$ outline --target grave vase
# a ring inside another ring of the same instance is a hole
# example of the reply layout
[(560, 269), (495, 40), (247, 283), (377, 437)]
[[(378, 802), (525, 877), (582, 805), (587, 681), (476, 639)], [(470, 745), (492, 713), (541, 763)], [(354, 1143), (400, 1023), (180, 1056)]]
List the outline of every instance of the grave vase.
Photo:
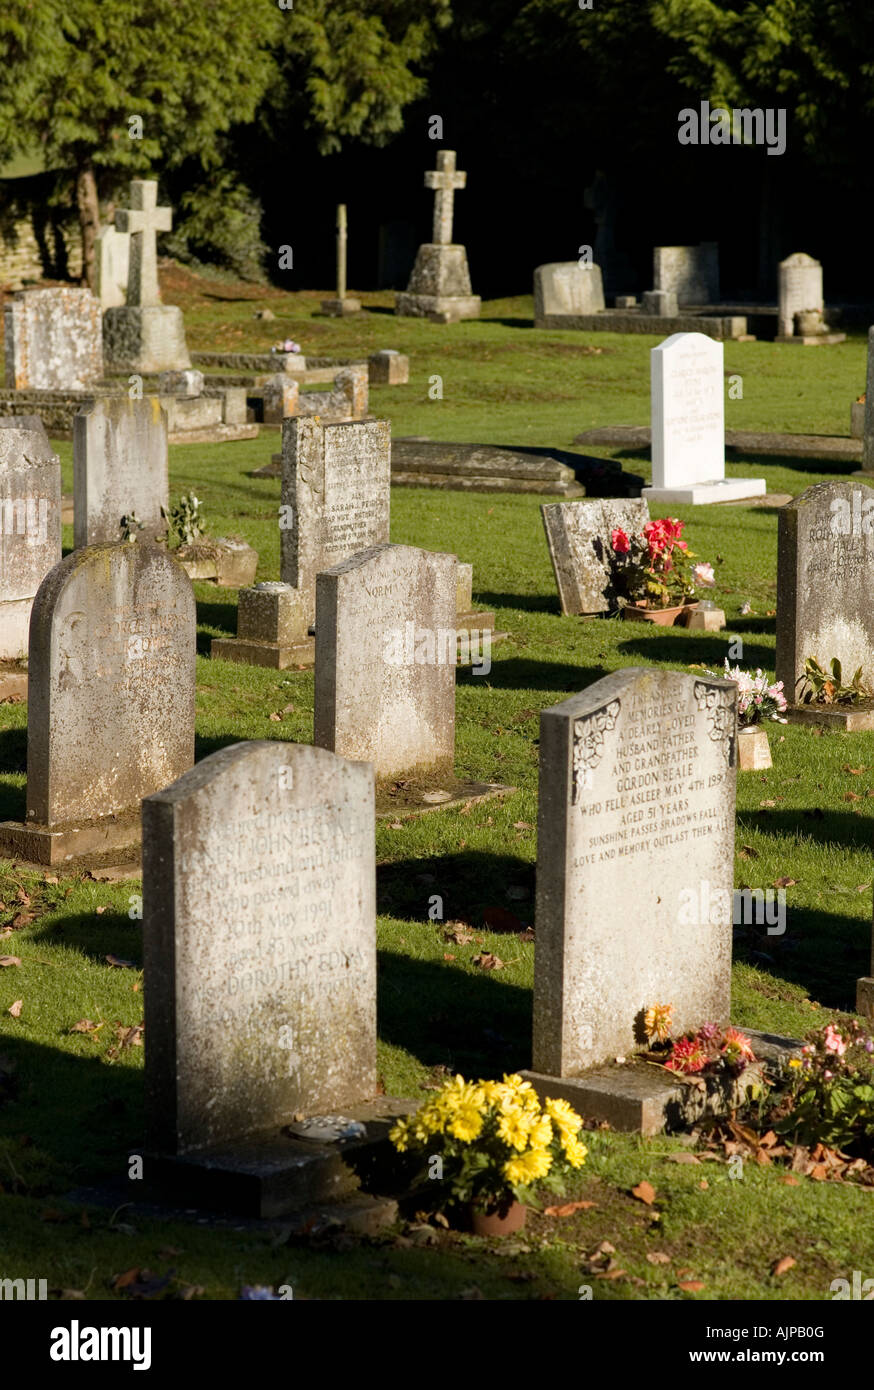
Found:
[(767, 732), (761, 725), (752, 725), (740, 729), (738, 733), (738, 768), (742, 771), (765, 770), (772, 767), (772, 762)]
[(496, 1207), (486, 1210), (471, 1203), (468, 1208), (469, 1224), (471, 1232), (475, 1235), (486, 1237), (506, 1236), (517, 1232), (523, 1228), (526, 1222), (527, 1210), (524, 1204), (513, 1198), (508, 1198)]
[(692, 605), (686, 604), (675, 605), (667, 608), (651, 608), (645, 605), (627, 604), (621, 610), (623, 619), (628, 621), (649, 622), (657, 625), (672, 626), (682, 619)]

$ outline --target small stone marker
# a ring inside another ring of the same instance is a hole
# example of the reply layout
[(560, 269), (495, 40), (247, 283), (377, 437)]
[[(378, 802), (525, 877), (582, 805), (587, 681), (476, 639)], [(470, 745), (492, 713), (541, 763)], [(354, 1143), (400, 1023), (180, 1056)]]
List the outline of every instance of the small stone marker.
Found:
[(0, 825), (0, 856), (50, 864), (111, 863), (135, 859), (140, 837), (139, 799), (173, 781), (193, 763), (196, 614), (192, 584), (180, 566), (159, 547), (140, 544), (86, 547), (66, 557), (49, 572), (35, 598), (30, 632), (27, 787), (27, 823)]
[(126, 302), (124, 306), (108, 309), (103, 317), (107, 359), (115, 370), (146, 373), (187, 369), (190, 365), (181, 309), (161, 304), (157, 267), (157, 232), (170, 230), (172, 223), (171, 208), (157, 205), (157, 181), (133, 180), (130, 186), (130, 208), (116, 211), (116, 227), (121, 233), (130, 233), (130, 255)]
[(371, 1100), (376, 1094), (376, 957), (373, 769), (309, 745), (265, 741), (234, 744), (207, 757), (173, 783), (142, 801), (147, 1125), (152, 1143), (170, 1155), (241, 1141), (294, 1120), (298, 1111), (310, 1115)]
[(652, 484), (641, 493), (650, 504), (683, 503), (700, 504), (741, 499), (766, 493), (764, 479), (725, 479), (725, 457), (723, 344), (701, 333), (676, 333), (651, 350)]
[(38, 430), (14, 427), (21, 422), (10, 420), (0, 430), (0, 660), (15, 660), (27, 655), (30, 615), (34, 597), (45, 576), (61, 560), (61, 475), (59, 459), (50, 446), (41, 425)]
[(103, 376), (103, 340), (100, 302), (86, 288), (51, 288), (21, 291), (7, 301), (4, 311), (6, 386), (18, 390), (78, 391), (87, 389)]
[(95, 250), (95, 292), (103, 310), (127, 304), (127, 291), (129, 272), (131, 235), (112, 226), (106, 226), (97, 234)]
[(74, 543), (76, 547), (125, 540), (122, 518), (136, 517), (143, 529), (131, 524), (130, 533), (138, 540), (153, 540), (168, 529), (161, 508), (168, 509), (168, 462), (167, 417), (157, 396), (138, 400), (125, 397), (97, 399), (74, 418), (73, 441), (74, 495)]
[(397, 295), (396, 313), (403, 316), (426, 317), (439, 322), (453, 322), (462, 319), (479, 317), (481, 300), (472, 293), (465, 246), (452, 243), (454, 192), (466, 187), (466, 172), (456, 170), (456, 151), (440, 150), (437, 154), (437, 170), (425, 172), (425, 186), (435, 192), (432, 243), (421, 244), (406, 292)]
[(598, 265), (572, 262), (550, 263), (536, 267), (534, 274), (534, 327), (548, 329), (574, 328), (574, 319), (602, 312), (605, 308), (602, 272)]
[(828, 671), (833, 657), (838, 657), (847, 682), (861, 665), (863, 684), (874, 687), (874, 488), (862, 483), (838, 481), (814, 485), (778, 511), (777, 615), (776, 620), (776, 679), (782, 681), (789, 708), (786, 715), (792, 720), (838, 723), (844, 729), (874, 727), (873, 711), (815, 705), (798, 707), (799, 684), (807, 657), (812, 656)]
[(778, 334), (779, 338), (795, 336), (794, 317), (798, 311), (818, 311), (821, 315), (824, 310), (822, 265), (814, 258), (804, 253), (794, 253), (781, 262), (778, 268)]
[(346, 756), (373, 762), (377, 779), (415, 772), (451, 777), (454, 764), (457, 564), (456, 556), (434, 553), (407, 546), (386, 544), (372, 547), (317, 575), (314, 743)]
[(264, 584), (240, 592), (237, 638), (213, 639), (211, 651), (215, 657), (277, 668), (313, 665), (314, 646), (310, 631), (315, 619), (316, 575), (358, 551), (389, 540), (391, 429), (387, 420), (324, 425), (318, 418), (296, 417), (283, 423), (281, 518), (281, 584)]
[(408, 384), (409, 379), (410, 361), (409, 356), (394, 349), (383, 349), (370, 354), (368, 359), (369, 385), (383, 384), (390, 385)]
[(647, 503), (642, 499), (609, 499), (542, 504), (541, 513), (556, 581), (562, 613), (590, 616), (608, 612), (618, 607), (611, 577), (612, 531), (620, 528), (628, 534), (639, 533), (650, 518)]
[[(584, 1078), (585, 1070), (627, 1055), (644, 1040), (641, 1026), (645, 1010), (655, 1003), (672, 1003), (674, 1036), (708, 1022), (724, 1025), (729, 1019), (732, 930), (736, 739), (736, 687), (730, 682), (647, 668), (630, 668), (605, 677), (577, 695), (541, 713), (533, 1055), (533, 1068), (548, 1089), (548, 1078)], [(572, 1096), (572, 1083), (557, 1093)]]
[(666, 291), (675, 294), (679, 307), (718, 303), (720, 295), (719, 286), (719, 262), (718, 243), (706, 242), (696, 246), (671, 246), (653, 247), (653, 285), (655, 291)]
[(332, 316), (345, 317), (361, 311), (361, 300), (346, 295), (347, 255), (347, 210), (345, 204), (339, 204), (337, 210), (337, 297), (320, 302), (322, 311)]

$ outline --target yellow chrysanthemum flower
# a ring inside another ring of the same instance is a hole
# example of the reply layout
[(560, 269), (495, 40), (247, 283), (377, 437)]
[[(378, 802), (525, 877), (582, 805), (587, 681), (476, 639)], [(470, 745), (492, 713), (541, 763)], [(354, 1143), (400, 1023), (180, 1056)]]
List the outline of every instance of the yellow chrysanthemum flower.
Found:
[(447, 1125), (447, 1131), (456, 1138), (466, 1142), (470, 1142), (478, 1137), (483, 1127), (483, 1117), (477, 1108), (472, 1105), (461, 1105)]
[(529, 1149), (528, 1151), (510, 1159), (504, 1165), (503, 1172), (508, 1181), (512, 1184), (527, 1184), (547, 1175), (552, 1164), (552, 1156), (546, 1149)]
[(583, 1166), (588, 1152), (587, 1146), (575, 1138), (569, 1138), (563, 1141), (563, 1146), (565, 1157), (570, 1166), (574, 1168), (579, 1168)]
[(401, 1118), (395, 1124), (390, 1131), (389, 1138), (399, 1152), (404, 1152), (408, 1149), (410, 1140), (410, 1126), (408, 1120)]
[(541, 1115), (532, 1126), (530, 1133), (530, 1143), (532, 1148), (544, 1148), (549, 1145), (553, 1137), (552, 1123), (548, 1115)]
[(576, 1135), (582, 1125), (582, 1119), (573, 1109), (567, 1100), (559, 1098), (548, 1098), (545, 1102), (545, 1109), (559, 1131), (561, 1135)]
[(502, 1114), (498, 1122), (498, 1135), (506, 1144), (520, 1152), (528, 1147), (531, 1128), (530, 1118), (522, 1111), (518, 1109), (511, 1109)]

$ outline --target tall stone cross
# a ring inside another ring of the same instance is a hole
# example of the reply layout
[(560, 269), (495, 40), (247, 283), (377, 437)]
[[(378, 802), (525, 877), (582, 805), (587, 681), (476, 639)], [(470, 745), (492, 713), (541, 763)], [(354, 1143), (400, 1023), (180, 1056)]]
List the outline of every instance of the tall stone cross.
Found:
[(462, 189), (466, 186), (466, 172), (456, 171), (456, 151), (442, 150), (437, 152), (437, 171), (429, 170), (425, 172), (425, 186), (436, 191), (433, 219), (433, 243), (447, 245), (452, 243), (452, 231), (454, 191)]
[(160, 231), (170, 231), (172, 224), (172, 210), (169, 206), (157, 207), (158, 182), (147, 180), (132, 180), (130, 186), (131, 210), (117, 210), (115, 224), (118, 231), (131, 233), (129, 270), (126, 302), (128, 306), (149, 307), (161, 304), (157, 270), (156, 234)]

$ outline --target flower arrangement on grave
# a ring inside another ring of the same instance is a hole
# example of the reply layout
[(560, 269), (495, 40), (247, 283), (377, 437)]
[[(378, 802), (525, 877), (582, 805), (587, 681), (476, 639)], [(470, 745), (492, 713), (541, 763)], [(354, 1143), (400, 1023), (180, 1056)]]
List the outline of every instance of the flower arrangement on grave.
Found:
[(737, 1077), (756, 1059), (750, 1040), (739, 1030), (731, 1026), (722, 1028), (712, 1023), (705, 1023), (695, 1031), (686, 1033), (676, 1039), (671, 1036), (672, 1004), (655, 1004), (646, 1011), (644, 1017), (644, 1030), (653, 1050), (652, 1057), (670, 1070), (683, 1075), (703, 1074), (714, 1075), (722, 1073)]
[[(783, 690), (783, 682), (771, 682), (759, 667), (754, 674), (737, 666), (733, 668), (726, 657), (723, 678), (734, 682), (738, 689), (737, 704), (739, 728), (751, 728), (762, 724), (769, 719), (784, 724), (788, 722), (783, 716), (788, 705)], [(708, 671), (708, 674), (719, 677), (719, 672)]]
[(279, 341), (271, 346), (271, 354), (301, 353), (301, 345), (289, 339)]
[(825, 1144), (836, 1149), (859, 1152), (868, 1157), (874, 1156), (874, 1038), (857, 1019), (841, 1024), (831, 1022), (809, 1033), (800, 1058), (793, 1058), (788, 1064), (792, 1078), (788, 1098), (789, 1113), (773, 1126), (779, 1132), (793, 1135), (797, 1142)]
[(445, 1206), (464, 1206), (490, 1214), (505, 1214), (514, 1204), (535, 1205), (534, 1186), (539, 1185), (561, 1194), (567, 1176), (584, 1165), (588, 1149), (581, 1139), (582, 1119), (564, 1099), (546, 1099), (542, 1105), (532, 1085), (517, 1075), (505, 1075), (502, 1081), (467, 1081), (458, 1074), (447, 1081), (414, 1115), (397, 1120), (389, 1135), (397, 1151), (421, 1156), (423, 1173), (433, 1176), (434, 1159), (440, 1158), (437, 1181)]
[(629, 534), (621, 528), (614, 528), (611, 533), (611, 576), (621, 606), (639, 606), (654, 609), (663, 609), (684, 604), (694, 595), (696, 586), (712, 587), (715, 582), (713, 567), (707, 563), (691, 564), (695, 557), (682, 537), (685, 522), (674, 518), (663, 518), (648, 521), (639, 534)]
[(857, 668), (849, 684), (844, 683), (841, 662), (837, 657), (832, 657), (829, 673), (822, 668), (815, 657), (809, 655), (805, 661), (804, 673), (799, 679), (799, 702), (805, 704), (848, 705), (874, 697), (874, 691), (861, 681), (862, 667)]
[(201, 502), (193, 492), (185, 495), (168, 511), (161, 507), (162, 515), (168, 524), (168, 544), (175, 540), (176, 546), (192, 546), (206, 534), (206, 525), (201, 508)]

